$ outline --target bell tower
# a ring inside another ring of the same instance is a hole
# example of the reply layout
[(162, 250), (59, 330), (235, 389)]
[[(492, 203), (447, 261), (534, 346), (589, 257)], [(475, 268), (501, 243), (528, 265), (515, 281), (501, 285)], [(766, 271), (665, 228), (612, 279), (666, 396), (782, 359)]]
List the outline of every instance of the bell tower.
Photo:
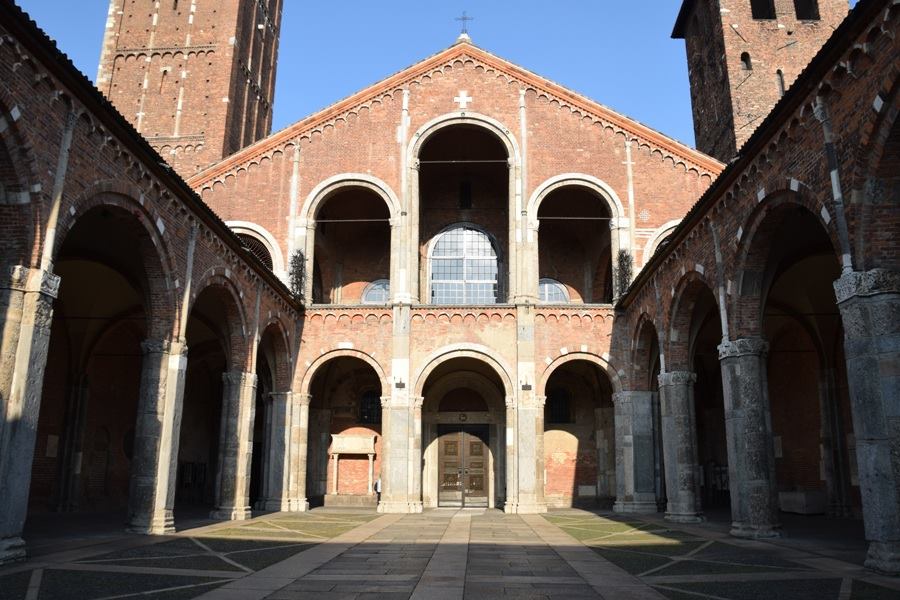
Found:
[(685, 40), (688, 61), (695, 134), (698, 149), (726, 163), (732, 159), (849, 12), (848, 0), (684, 0), (671, 37)]
[(283, 0), (111, 0), (96, 85), (118, 109), (182, 177), (186, 178), (270, 134), (277, 56)]

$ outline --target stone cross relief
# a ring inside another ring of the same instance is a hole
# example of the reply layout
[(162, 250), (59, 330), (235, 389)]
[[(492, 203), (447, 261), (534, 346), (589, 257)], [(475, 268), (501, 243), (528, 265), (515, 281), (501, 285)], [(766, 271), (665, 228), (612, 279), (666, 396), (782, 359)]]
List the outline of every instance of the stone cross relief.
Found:
[(469, 96), (467, 90), (460, 90), (458, 96), (454, 98), (454, 102), (458, 103), (461, 110), (465, 110), (469, 103), (473, 101), (473, 98)]

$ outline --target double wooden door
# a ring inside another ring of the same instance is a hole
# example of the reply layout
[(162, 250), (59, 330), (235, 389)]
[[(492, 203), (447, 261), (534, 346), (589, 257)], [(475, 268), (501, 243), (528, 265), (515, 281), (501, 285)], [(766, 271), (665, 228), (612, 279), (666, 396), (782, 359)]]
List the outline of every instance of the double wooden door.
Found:
[(438, 505), (456, 507), (488, 507), (488, 480), (490, 476), (488, 461), (488, 440), (489, 430), (487, 425), (439, 425), (438, 430), (438, 470)]

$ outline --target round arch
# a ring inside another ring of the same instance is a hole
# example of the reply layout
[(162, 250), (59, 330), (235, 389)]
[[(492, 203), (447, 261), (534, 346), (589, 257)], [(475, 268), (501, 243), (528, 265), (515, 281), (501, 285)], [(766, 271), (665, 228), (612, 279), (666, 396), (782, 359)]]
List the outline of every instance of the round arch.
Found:
[(642, 264), (646, 265), (655, 253), (662, 241), (673, 232), (676, 227), (680, 224), (681, 220), (671, 220), (658, 227), (651, 235), (644, 246), (643, 253), (643, 260)]
[(694, 269), (685, 273), (679, 280), (674, 289), (674, 293), (664, 332), (667, 347), (660, 350), (668, 357), (666, 369), (690, 371), (690, 357), (691, 331), (693, 310), (700, 295), (705, 290), (713, 300), (716, 308), (716, 318), (720, 319), (720, 312), (714, 284), (706, 279), (704, 275)]
[(390, 186), (380, 179), (367, 174), (357, 173), (344, 173), (330, 177), (316, 185), (308, 195), (304, 202), (301, 214), (308, 225), (314, 223), (321, 208), (327, 199), (342, 190), (348, 188), (362, 188), (373, 192), (384, 201), (389, 211), (392, 220), (396, 218), (401, 212), (399, 199)]
[[(270, 319), (260, 330), (260, 337), (259, 350), (265, 354), (269, 365), (273, 372), (273, 380), (276, 391), (283, 392), (290, 390), (292, 378), (291, 369), (291, 356), (289, 338), (282, 322), (277, 319)], [(271, 343), (264, 343), (270, 339)]]
[(321, 366), (333, 359), (344, 357), (355, 358), (361, 360), (373, 368), (382, 385), (382, 395), (386, 395), (390, 389), (384, 370), (378, 362), (370, 355), (359, 350), (351, 349), (335, 349), (322, 354), (312, 362), (306, 370), (301, 381), (300, 394), (309, 395), (312, 381)]
[(836, 261), (840, 264), (839, 244), (836, 228), (830, 226), (833, 220), (827, 208), (806, 194), (789, 190), (777, 190), (766, 197), (744, 222), (744, 234), (735, 256), (735, 281), (737, 285), (737, 293), (731, 296), (729, 310), (732, 330), (737, 338), (759, 335), (761, 330), (763, 304), (767, 293), (765, 277), (767, 264), (771, 254), (771, 246), (786, 213), (793, 209), (802, 210), (812, 218), (828, 239)]
[[(479, 394), (488, 404), (488, 410), (491, 410), (491, 401), (499, 401), (502, 408), (504, 400), (503, 391), (498, 389), (484, 374), (469, 372), (452, 372), (440, 378), (430, 389), (429, 394), (436, 399), (441, 399), (449, 392), (462, 387), (471, 389)], [(434, 403), (423, 405), (423, 412), (438, 412), (439, 401)]]
[(273, 270), (280, 278), (284, 280), (286, 274), (284, 257), (277, 241), (273, 235), (266, 229), (260, 225), (249, 221), (227, 221), (225, 224), (237, 234), (241, 234), (248, 235), (260, 241), (268, 250), (273, 262)]
[(462, 343), (446, 346), (432, 353), (424, 362), (425, 366), (419, 371), (415, 378), (414, 395), (422, 398), (425, 384), (433, 371), (442, 364), (456, 358), (471, 358), (483, 362), (492, 368), (503, 383), (505, 396), (510, 397), (514, 395), (514, 389), (510, 375), (511, 369), (500, 360), (494, 357), (490, 349), (482, 345)]
[(65, 210), (60, 212), (60, 220), (53, 244), (52, 259), (55, 263), (67, 237), (85, 215), (96, 209), (105, 207), (119, 210), (124, 213), (138, 225), (147, 238), (137, 240), (148, 285), (145, 296), (148, 321), (148, 336), (155, 339), (166, 339), (174, 335), (178, 312), (175, 297), (169, 282), (174, 280), (173, 274), (178, 271), (167, 241), (140, 200), (144, 195), (136, 186), (116, 181), (104, 181), (96, 183), (80, 194)]
[(196, 302), (206, 291), (215, 288), (222, 290), (230, 301), (225, 307), (226, 316), (229, 321), (223, 331), (228, 336), (226, 349), (229, 367), (234, 370), (249, 371), (249, 345), (247, 341), (247, 320), (240, 293), (235, 283), (223, 273), (221, 268), (214, 268), (210, 269), (199, 278), (191, 293), (189, 305), (186, 313), (182, 318), (189, 319), (194, 309)]
[(439, 116), (427, 122), (414, 133), (407, 152), (407, 164), (411, 165), (415, 164), (424, 143), (433, 135), (442, 129), (456, 125), (473, 125), (486, 129), (497, 137), (505, 147), (507, 151), (507, 157), (513, 161), (515, 165), (521, 164), (521, 155), (518, 142), (510, 130), (497, 120), (483, 114), (471, 112), (462, 113), (450, 113)]
[(592, 363), (600, 368), (609, 379), (614, 394), (622, 390), (622, 385), (618, 372), (608, 360), (602, 356), (588, 352), (571, 352), (557, 357), (546, 367), (539, 377), (536, 389), (536, 395), (541, 396), (546, 396), (546, 385), (554, 371), (559, 367), (569, 362), (581, 360)]
[(587, 174), (579, 173), (564, 173), (550, 178), (538, 185), (529, 200), (527, 206), (528, 217), (533, 226), (537, 226), (537, 215), (541, 204), (546, 197), (556, 190), (566, 187), (579, 187), (588, 189), (602, 199), (606, 204), (615, 226), (621, 226), (620, 220), (625, 218), (625, 211), (622, 203), (611, 186), (598, 178)]
[(665, 364), (659, 332), (653, 319), (648, 313), (642, 313), (635, 328), (630, 359), (631, 369), (629, 380), (631, 385), (631, 389), (638, 390), (646, 390), (652, 387), (650, 379), (652, 374), (649, 368), (652, 363), (652, 358), (649, 354), (655, 340), (659, 356), (660, 371), (664, 371)]

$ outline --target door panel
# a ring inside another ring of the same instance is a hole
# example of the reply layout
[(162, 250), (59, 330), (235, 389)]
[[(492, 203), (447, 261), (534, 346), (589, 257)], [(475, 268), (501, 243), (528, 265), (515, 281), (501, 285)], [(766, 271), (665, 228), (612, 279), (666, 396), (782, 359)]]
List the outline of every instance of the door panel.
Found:
[(438, 506), (473, 507), (488, 507), (488, 490), (487, 479), (488, 475), (486, 450), (488, 431), (487, 426), (454, 426), (439, 428), (438, 485)]

